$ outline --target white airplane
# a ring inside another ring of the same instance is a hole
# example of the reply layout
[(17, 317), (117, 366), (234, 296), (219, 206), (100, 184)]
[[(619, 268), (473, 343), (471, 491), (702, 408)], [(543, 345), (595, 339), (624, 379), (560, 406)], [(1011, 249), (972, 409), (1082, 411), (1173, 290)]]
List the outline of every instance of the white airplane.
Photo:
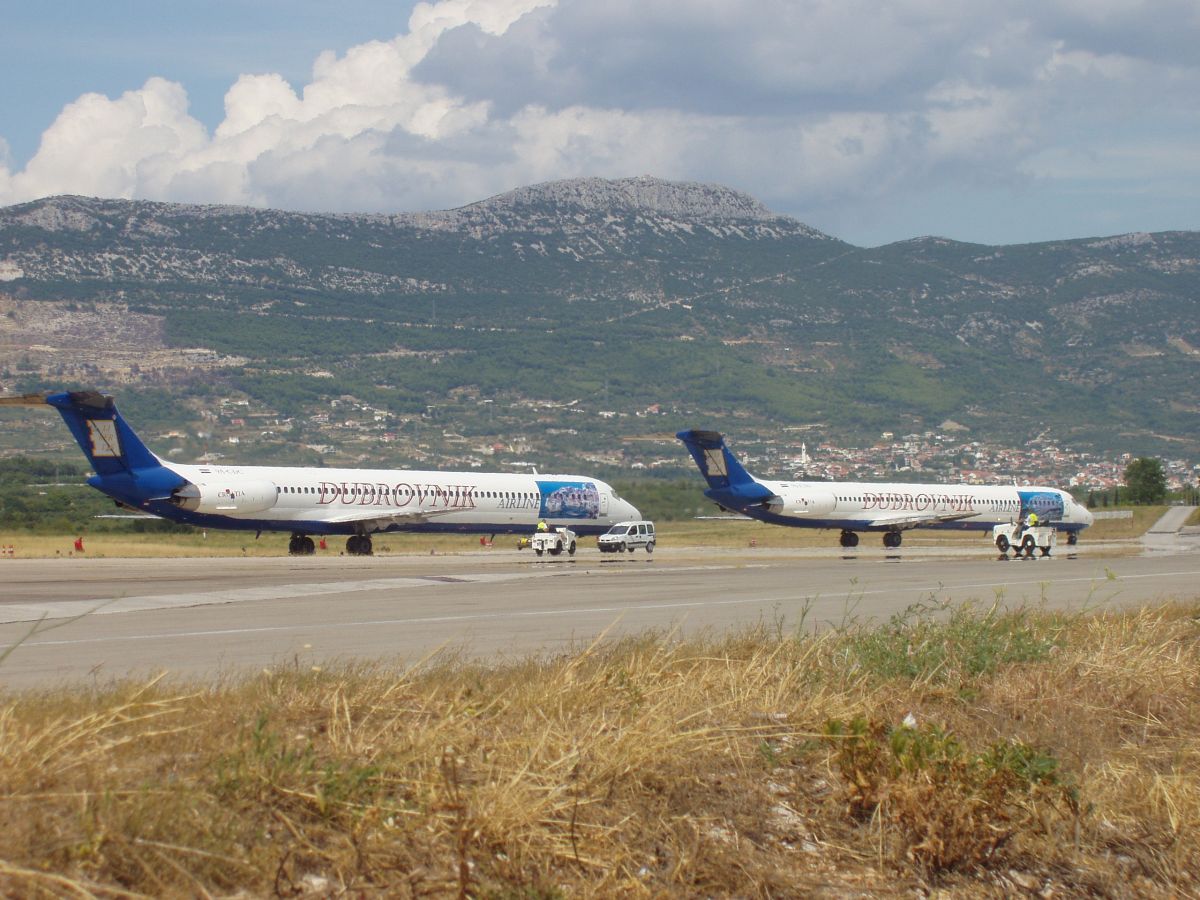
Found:
[(530, 533), (542, 519), (551, 527), (565, 526), (582, 535), (601, 534), (616, 522), (641, 518), (637, 509), (616, 494), (610, 485), (589, 476), (465, 472), (173, 464), (158, 457), (143, 444), (118, 412), (112, 397), (91, 391), (0, 398), (0, 405), (49, 405), (58, 409), (95, 471), (87, 482), (125, 507), (175, 521), (207, 528), (291, 532), (289, 553), (303, 555), (315, 552), (311, 535), (349, 535), (346, 547), (349, 554), (370, 555), (373, 532)]
[(840, 545), (848, 549), (859, 544), (858, 532), (881, 531), (885, 548), (900, 547), (903, 531), (914, 528), (991, 531), (994, 525), (1020, 521), (1032, 510), (1045, 523), (1067, 533), (1068, 544), (1076, 544), (1079, 532), (1093, 523), (1093, 515), (1065, 491), (1049, 487), (840, 482), (768, 481), (750, 475), (725, 444), (723, 434), (714, 431), (688, 430), (676, 434), (690, 452), (709, 485), (703, 494), (721, 507), (768, 523), (789, 526), (841, 530)]

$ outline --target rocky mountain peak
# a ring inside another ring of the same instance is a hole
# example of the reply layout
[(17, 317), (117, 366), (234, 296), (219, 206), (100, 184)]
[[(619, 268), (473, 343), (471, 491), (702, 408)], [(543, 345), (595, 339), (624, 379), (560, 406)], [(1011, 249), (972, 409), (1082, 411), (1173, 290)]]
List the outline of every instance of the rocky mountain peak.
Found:
[(616, 213), (628, 212), (694, 219), (712, 219), (773, 220), (781, 218), (749, 195), (724, 186), (694, 182), (675, 182), (648, 176), (621, 179), (579, 178), (547, 182), (515, 189), (464, 208), (497, 213), (504, 210), (515, 211), (524, 207), (544, 207), (571, 208), (587, 212)]
[(42, 229), (49, 232), (89, 231), (100, 224), (94, 212), (95, 201), (82, 197), (71, 195), (64, 195), (27, 202), (10, 208), (8, 218), (12, 223)]

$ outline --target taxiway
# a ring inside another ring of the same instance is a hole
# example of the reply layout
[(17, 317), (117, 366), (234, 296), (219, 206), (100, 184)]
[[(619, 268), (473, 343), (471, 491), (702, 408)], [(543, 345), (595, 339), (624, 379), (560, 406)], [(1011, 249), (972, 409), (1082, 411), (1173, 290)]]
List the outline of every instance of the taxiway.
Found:
[(717, 633), (758, 623), (786, 629), (882, 620), (914, 604), (970, 601), (1077, 609), (1194, 598), (1200, 595), (1200, 553), (1115, 555), (1092, 551), (1071, 557), (1001, 562), (985, 554), (875, 553), (850, 557), (769, 551), (661, 550), (609, 559), (589, 550), (572, 559), (539, 560), (510, 550), (424, 557), (122, 560), (8, 560), (0, 587), (0, 648), (14, 648), (0, 664), (0, 684), (16, 690), (168, 673), (185, 679), (208, 679), (279, 666), (322, 666), (351, 661), (406, 665), (442, 650), (495, 660), (576, 648), (603, 634), (615, 636), (651, 629)]

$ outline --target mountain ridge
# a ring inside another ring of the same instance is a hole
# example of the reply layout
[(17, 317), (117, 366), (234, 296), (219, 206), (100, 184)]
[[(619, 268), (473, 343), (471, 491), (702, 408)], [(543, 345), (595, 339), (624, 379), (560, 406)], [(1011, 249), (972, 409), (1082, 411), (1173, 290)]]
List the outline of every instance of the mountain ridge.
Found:
[(560, 179), (517, 188), (450, 209), (408, 212), (350, 212), (328, 213), (231, 204), (203, 204), (117, 198), (105, 198), (71, 194), (53, 195), (0, 208), (0, 230), (18, 223), (53, 231), (64, 230), (86, 231), (97, 226), (101, 215), (132, 215), (163, 214), (198, 218), (282, 216), (299, 220), (338, 220), (409, 227), (450, 228), (485, 219), (499, 222), (516, 212), (549, 205), (592, 212), (642, 212), (682, 218), (771, 222), (785, 224), (810, 237), (842, 243), (860, 250), (911, 245), (943, 244), (998, 249), (1013, 247), (1069, 245), (1082, 242), (1094, 247), (1143, 244), (1159, 236), (1196, 234), (1192, 231), (1176, 229), (1105, 234), (1010, 244), (989, 245), (936, 234), (919, 235), (872, 247), (849, 244), (788, 215), (774, 212), (747, 193), (717, 184), (698, 182), (677, 182), (646, 175), (620, 179), (591, 177)]
[[(205, 347), (216, 361), (175, 375), (184, 391), (211, 386), (304, 410), (335, 396), (324, 371), (349, 394), (404, 415), (430, 407), (449, 408), (481, 428), (464, 396), (491, 397), (523, 411), (504, 426), (535, 428), (532, 403), (571, 395), (594, 416), (621, 402), (666, 409), (685, 426), (704, 416), (751, 422), (765, 433), (782, 422), (828, 420), (831, 432), (862, 440), (882, 430), (903, 432), (954, 419), (977, 433), (1016, 442), (1048, 430), (1086, 446), (1126, 446), (1123, 431), (1146, 436), (1140, 446), (1200, 447), (1200, 408), (1190, 399), (1200, 359), (1200, 233), (1142, 233), (994, 247), (929, 236), (872, 248), (855, 247), (770, 210), (747, 195), (723, 186), (640, 179), (571, 179), (516, 189), (454, 210), (428, 213), (337, 215), (65, 197), (0, 209), (0, 290), (22, 305), (18, 318), (54, 309), (112, 324), (113, 309), (143, 318), (152, 352)], [(36, 381), (18, 365), (24, 352), (36, 374), (95, 379), (94, 371), (56, 362), (27, 348), (50, 344), (14, 333), (0, 359), (0, 383), (11, 388)], [(142, 375), (140, 383), (165, 384), (165, 376)]]

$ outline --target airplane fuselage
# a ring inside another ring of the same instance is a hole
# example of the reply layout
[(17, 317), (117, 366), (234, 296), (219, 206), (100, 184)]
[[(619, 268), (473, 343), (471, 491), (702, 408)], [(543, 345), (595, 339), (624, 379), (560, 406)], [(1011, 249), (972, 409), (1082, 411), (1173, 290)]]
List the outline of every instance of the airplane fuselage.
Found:
[(768, 503), (744, 501), (737, 492), (710, 487), (704, 494), (719, 504), (765, 522), (787, 526), (866, 531), (886, 531), (914, 527), (960, 531), (969, 530), (990, 531), (994, 525), (1015, 522), (1032, 509), (1042, 520), (1070, 533), (1090, 526), (1093, 516), (1067, 492), (1055, 488), (1028, 486), (988, 486), (904, 483), (778, 481), (755, 478), (756, 482), (779, 499)]
[(601, 534), (616, 522), (637, 517), (637, 510), (604, 482), (585, 476), (401, 470), (204, 465), (185, 465), (162, 461), (162, 467), (177, 476), (181, 484), (165, 496), (150, 498), (129, 492), (127, 480), (94, 476), (89, 483), (116, 499), (163, 518), (197, 526), (320, 534), (352, 534), (366, 532), (407, 531), (462, 533), (529, 533), (541, 519), (551, 526), (568, 526), (578, 534)]
[(779, 481), (757, 478), (749, 473), (728, 447), (722, 434), (711, 430), (688, 430), (677, 434), (692, 456), (708, 485), (703, 494), (724, 509), (776, 525), (841, 530), (842, 547), (857, 546), (857, 532), (883, 532), (884, 547), (900, 547), (902, 532), (911, 529), (971, 530), (990, 531), (994, 526), (1027, 521), (1033, 512), (1041, 523), (1066, 532), (1073, 544), (1079, 531), (1091, 525), (1094, 517), (1065, 490), (1038, 486), (992, 486), (854, 482)]
[(372, 553), (371, 534), (383, 532), (513, 533), (532, 531), (542, 519), (551, 527), (567, 526), (578, 535), (599, 535), (619, 521), (640, 519), (637, 508), (618, 496), (611, 486), (590, 476), (493, 473), (462, 471), (313, 468), (172, 463), (152, 453), (121, 417), (112, 398), (91, 390), (1, 398), (2, 405), (50, 405), (58, 410), (95, 472), (87, 482), (123, 506), (181, 523), (209, 528), (291, 532), (290, 553), (313, 554), (311, 535), (348, 534), (347, 553), (365, 555)]

